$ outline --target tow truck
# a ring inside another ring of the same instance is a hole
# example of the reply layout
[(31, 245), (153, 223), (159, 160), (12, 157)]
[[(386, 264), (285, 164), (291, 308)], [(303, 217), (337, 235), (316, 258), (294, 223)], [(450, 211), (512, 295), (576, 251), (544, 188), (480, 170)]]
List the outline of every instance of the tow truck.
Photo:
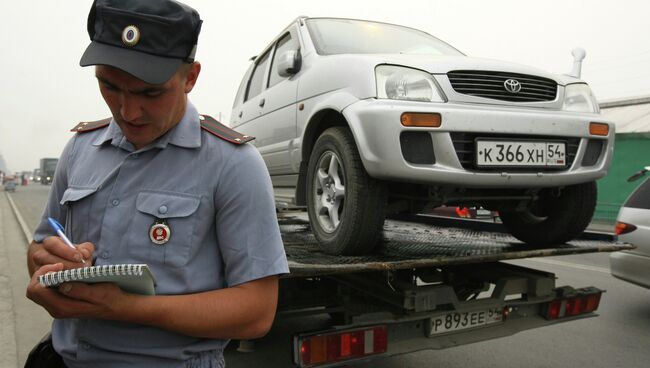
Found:
[(321, 252), (304, 212), (280, 212), (279, 221), (291, 273), (281, 276), (277, 316), (270, 336), (286, 336), (285, 348), (261, 351), (254, 341), (239, 341), (225, 352), (229, 368), (257, 365), (279, 367), (335, 367), (427, 349), (440, 349), (497, 338), (503, 338), (526, 330), (588, 317), (595, 317), (603, 291), (594, 286), (577, 287), (566, 285), (558, 286), (555, 274), (504, 262), (508, 260), (633, 249), (632, 245), (617, 242), (613, 236), (606, 234), (589, 234), (580, 239), (550, 247), (537, 247), (524, 244), (504, 232), (500, 225), (484, 221), (454, 220), (418, 215), (391, 219), (385, 223), (382, 244), (371, 254), (360, 256), (335, 256)]

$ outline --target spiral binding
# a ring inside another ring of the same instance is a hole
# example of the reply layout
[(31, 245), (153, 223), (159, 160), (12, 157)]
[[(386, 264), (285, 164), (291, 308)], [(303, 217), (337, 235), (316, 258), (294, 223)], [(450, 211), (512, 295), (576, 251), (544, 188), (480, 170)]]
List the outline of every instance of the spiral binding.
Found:
[(55, 286), (61, 283), (76, 281), (82, 281), (98, 277), (115, 276), (139, 276), (143, 275), (143, 268), (147, 265), (141, 264), (119, 264), (117, 265), (103, 265), (86, 267), (73, 269), (69, 269), (62, 271), (54, 272), (39, 276), (39, 283), (48, 287)]

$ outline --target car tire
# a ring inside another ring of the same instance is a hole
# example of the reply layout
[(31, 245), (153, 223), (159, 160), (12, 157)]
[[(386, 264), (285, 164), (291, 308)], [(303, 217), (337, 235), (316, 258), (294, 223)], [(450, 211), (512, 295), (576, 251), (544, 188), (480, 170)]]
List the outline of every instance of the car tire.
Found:
[(573, 185), (562, 188), (558, 195), (552, 195), (553, 191), (544, 191), (540, 193), (540, 197), (527, 211), (500, 211), (500, 218), (509, 233), (519, 240), (531, 245), (545, 246), (564, 243), (578, 237), (586, 228), (590, 222), (594, 213), (597, 199), (597, 187), (595, 182), (582, 183), (584, 184)]
[(370, 252), (381, 240), (387, 200), (386, 188), (384, 183), (369, 177), (363, 166), (353, 136), (347, 127), (333, 127), (324, 131), (317, 140), (310, 156), (306, 184), (307, 206), (311, 227), (314, 234), (324, 252), (334, 255), (360, 255)]

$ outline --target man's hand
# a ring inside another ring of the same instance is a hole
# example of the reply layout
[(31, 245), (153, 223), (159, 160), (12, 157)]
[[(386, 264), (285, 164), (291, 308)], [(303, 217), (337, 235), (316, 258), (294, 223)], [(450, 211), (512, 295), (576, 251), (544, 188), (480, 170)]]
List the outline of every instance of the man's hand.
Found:
[[(63, 269), (67, 269), (83, 267), (92, 265), (92, 257), (94, 250), (94, 244), (88, 242), (77, 245), (77, 249), (73, 249), (66, 245), (58, 236), (52, 236), (44, 239), (42, 243), (31, 242), (28, 252), (28, 266), (31, 275), (40, 268), (45, 265), (52, 265), (56, 263), (63, 263)], [(85, 263), (81, 263), (83, 258)]]
[(74, 282), (64, 283), (55, 288), (44, 287), (38, 282), (38, 277), (47, 273), (61, 271), (65, 266), (61, 263), (43, 265), (34, 272), (27, 289), (26, 296), (33, 301), (45, 308), (53, 318), (83, 318), (106, 319), (118, 319), (120, 308), (124, 306), (128, 306), (131, 295), (124, 292), (113, 283), (89, 284)]

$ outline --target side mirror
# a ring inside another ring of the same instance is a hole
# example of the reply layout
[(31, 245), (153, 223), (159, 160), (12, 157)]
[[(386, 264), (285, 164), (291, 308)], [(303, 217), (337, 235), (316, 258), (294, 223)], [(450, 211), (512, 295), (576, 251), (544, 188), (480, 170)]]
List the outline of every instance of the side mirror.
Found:
[(281, 77), (285, 78), (298, 73), (300, 70), (302, 61), (301, 57), (300, 50), (289, 50), (280, 55), (278, 59), (277, 68), (277, 72)]
[(650, 166), (646, 166), (643, 170), (637, 172), (628, 178), (627, 181), (630, 182), (634, 181), (645, 175), (649, 170), (650, 172)]

